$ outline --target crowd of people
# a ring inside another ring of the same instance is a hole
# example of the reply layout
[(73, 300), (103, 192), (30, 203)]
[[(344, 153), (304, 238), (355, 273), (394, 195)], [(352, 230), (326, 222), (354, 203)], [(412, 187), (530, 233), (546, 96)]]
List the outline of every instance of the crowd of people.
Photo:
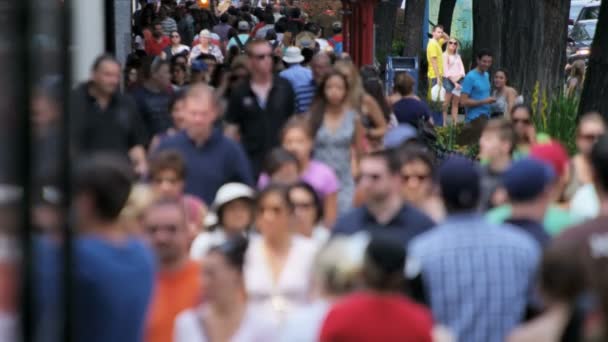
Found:
[[(293, 0), (256, 6), (245, 1), (223, 1), (216, 14), (163, 0), (160, 5), (145, 3), (135, 16), (134, 31), (141, 36), (125, 68), (112, 56), (102, 55), (93, 64), (89, 81), (74, 89), (70, 125), (73, 172), (73, 222), (78, 237), (73, 241), (73, 332), (75, 341), (602, 341), (608, 337), (608, 136), (600, 113), (589, 113), (580, 119), (576, 139), (578, 153), (570, 158), (562, 143), (536, 131), (530, 106), (515, 103), (506, 71), (497, 71), (495, 101), (481, 99), (492, 52), (482, 50), (477, 55), (477, 68), (465, 76), (462, 66), (456, 66), (458, 41), (444, 35), (440, 27), (432, 32), (449, 43), (444, 60), (435, 56), (430, 79), (456, 93), (467, 109), (467, 117), (485, 119), (478, 125), (479, 156), (475, 160), (458, 155), (438, 155), (426, 136), (430, 119), (428, 105), (414, 94), (415, 81), (407, 74), (397, 74), (392, 96), (386, 96), (378, 71), (368, 65), (359, 70), (341, 49), (340, 24), (330, 24), (330, 33), (310, 21)], [(60, 329), (62, 243), (57, 222), (42, 216), (33, 222), (46, 237), (36, 240), (36, 326), (40, 335), (50, 339)], [(500, 103), (500, 115), (485, 107), (491, 101)], [(446, 97), (446, 105), (458, 106), (458, 96)]]

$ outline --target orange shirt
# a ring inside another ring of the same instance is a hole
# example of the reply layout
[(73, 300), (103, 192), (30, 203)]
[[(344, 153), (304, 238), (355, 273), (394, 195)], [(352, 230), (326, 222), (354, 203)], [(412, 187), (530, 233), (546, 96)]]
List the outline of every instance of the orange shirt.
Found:
[(174, 320), (179, 313), (185, 310), (195, 307), (201, 302), (202, 294), (201, 265), (194, 261), (189, 260), (187, 264), (180, 270), (176, 272), (160, 272), (157, 276), (154, 293), (149, 313), (148, 321), (145, 338), (146, 342), (171, 342), (173, 338), (173, 334)]

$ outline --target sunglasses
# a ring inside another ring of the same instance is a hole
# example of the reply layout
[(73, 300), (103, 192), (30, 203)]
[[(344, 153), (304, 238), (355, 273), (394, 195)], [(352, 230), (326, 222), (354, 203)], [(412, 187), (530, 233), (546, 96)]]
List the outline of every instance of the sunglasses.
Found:
[(447, 43), (451, 45), (456, 45), (457, 47), (458, 43), (458, 42), (451, 41)]
[(171, 38), (180, 38), (180, 36), (176, 35), (172, 35)]
[(273, 54), (269, 53), (271, 54), (267, 54), (251, 55), (252, 59), (253, 58), (260, 61), (264, 60), (266, 58), (272, 58), (273, 56)]
[(431, 177), (427, 174), (428, 175), (412, 175), (402, 174), (401, 177), (403, 181), (403, 182), (407, 183), (411, 180), (413, 179), (417, 179), (418, 182), (423, 182)]
[(593, 141), (594, 142), (598, 140), (601, 136), (602, 135), (586, 134), (580, 134), (579, 133), (578, 138), (589, 141)]
[(531, 123), (530, 119), (521, 119), (513, 118), (512, 121), (515, 125), (519, 123), (526, 125), (529, 125)]

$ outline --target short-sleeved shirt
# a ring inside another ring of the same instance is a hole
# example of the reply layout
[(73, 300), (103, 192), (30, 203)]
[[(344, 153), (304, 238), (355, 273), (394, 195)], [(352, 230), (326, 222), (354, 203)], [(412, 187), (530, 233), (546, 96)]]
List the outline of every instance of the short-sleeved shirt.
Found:
[(70, 128), (72, 151), (75, 158), (85, 157), (95, 152), (109, 152), (116, 153), (128, 159), (129, 149), (139, 145), (144, 146), (146, 141), (145, 129), (135, 103), (131, 97), (116, 93), (112, 98), (106, 110), (101, 108), (94, 97), (90, 95), (89, 90), (90, 83), (85, 83), (76, 88), (72, 97), (71, 107)]
[[(336, 193), (339, 189), (339, 182), (335, 173), (330, 167), (321, 162), (315, 160), (311, 160), (308, 167), (301, 175), (301, 179), (312, 186), (320, 197), (323, 199), (332, 194)], [(260, 175), (258, 183), (258, 188), (262, 189), (270, 183), (270, 177), (264, 173)]]
[(160, 142), (157, 151), (170, 150), (175, 150), (181, 154), (185, 161), (186, 172), (185, 193), (197, 196), (206, 203), (213, 203), (217, 190), (223, 185), (230, 182), (238, 182), (253, 186), (253, 178), (248, 161), (241, 147), (235, 142), (229, 139), (216, 129), (204, 144), (197, 146), (184, 130), (175, 135), (167, 137)]
[(239, 41), (242, 43), (243, 47), (247, 44), (250, 38), (249, 34), (240, 34), (236, 37), (234, 37), (230, 39), (228, 45), (227, 44), (227, 49), (229, 49), (233, 46), (235, 46), (240, 47), (237, 42), (236, 40), (238, 36)]
[[(554, 205), (550, 205), (545, 214), (543, 225), (548, 233), (553, 236), (566, 229), (581, 222), (583, 220), (566, 210)], [(512, 209), (510, 205), (502, 205), (489, 210), (486, 215), (487, 219), (494, 223), (502, 223), (511, 217)]]
[(403, 98), (395, 103), (393, 106), (393, 111), (397, 120), (400, 124), (408, 124), (414, 127), (418, 127), (420, 119), (427, 120), (430, 118), (430, 109), (428, 105), (423, 101), (412, 98)]
[(351, 235), (360, 232), (367, 232), (371, 235), (400, 242), (405, 247), (415, 237), (427, 231), (435, 225), (431, 219), (419, 210), (406, 204), (404, 204), (399, 212), (386, 224), (380, 223), (365, 206), (352, 209), (344, 215), (339, 218), (332, 231), (332, 235)]
[[(444, 74), (443, 69), (443, 53), (442, 49), (443, 39), (439, 41), (434, 39), (430, 39), (427, 45), (427, 50), (428, 72), (428, 79), (434, 79), (438, 77), (443, 77)], [(438, 71), (439, 71), (439, 75), (435, 75), (435, 71), (431, 63), (432, 58), (436, 58)]]
[(316, 87), (311, 70), (298, 64), (290, 66), (288, 69), (282, 71), (279, 75), (289, 81), (293, 88), (296, 98), (296, 113), (306, 113), (309, 109), (313, 99)]
[(232, 91), (225, 117), (227, 123), (238, 125), (240, 133), (241, 142), (250, 160), (255, 176), (259, 175), (263, 161), (271, 149), (279, 146), (279, 133), (284, 125), (295, 112), (295, 95), (290, 82), (277, 76), (273, 80), (273, 84), (265, 103), (261, 103), (251, 87), (251, 82), (244, 82)]
[[(468, 95), (471, 100), (483, 100), (489, 98), (491, 94), (491, 86), (488, 72), (480, 73), (476, 68), (467, 74), (462, 85), (462, 93)], [(466, 113), (466, 122), (471, 121), (483, 115), (490, 117), (491, 107), (488, 103), (483, 105), (474, 107), (468, 107)]]
[(365, 292), (360, 292), (346, 297), (335, 304), (326, 317), (321, 330), (319, 341), (326, 342), (344, 341), (355, 342), (386, 341), (411, 341), (428, 342), (432, 341), (433, 320), (430, 311), (402, 296), (389, 294), (376, 294)]
[(167, 36), (163, 36), (159, 42), (155, 39), (154, 38), (145, 40), (145, 51), (147, 55), (152, 56), (159, 56), (164, 49), (171, 44), (170, 42), (170, 38)]
[(174, 322), (179, 313), (192, 308), (200, 304), (202, 297), (201, 265), (194, 261), (189, 260), (180, 270), (160, 271), (157, 276), (153, 299), (149, 310), (148, 321), (145, 337), (145, 342), (158, 342), (171, 341), (174, 329)]

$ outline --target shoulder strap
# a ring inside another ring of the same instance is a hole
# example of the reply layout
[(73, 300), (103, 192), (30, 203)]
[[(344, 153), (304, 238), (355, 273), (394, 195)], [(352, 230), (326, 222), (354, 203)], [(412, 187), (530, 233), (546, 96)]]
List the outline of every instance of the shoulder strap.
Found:
[[(235, 38), (235, 40), (241, 51), (244, 51), (245, 50), (244, 43), (239, 39), (241, 38), (237, 35)], [(245, 43), (250, 39), (248, 38)]]

